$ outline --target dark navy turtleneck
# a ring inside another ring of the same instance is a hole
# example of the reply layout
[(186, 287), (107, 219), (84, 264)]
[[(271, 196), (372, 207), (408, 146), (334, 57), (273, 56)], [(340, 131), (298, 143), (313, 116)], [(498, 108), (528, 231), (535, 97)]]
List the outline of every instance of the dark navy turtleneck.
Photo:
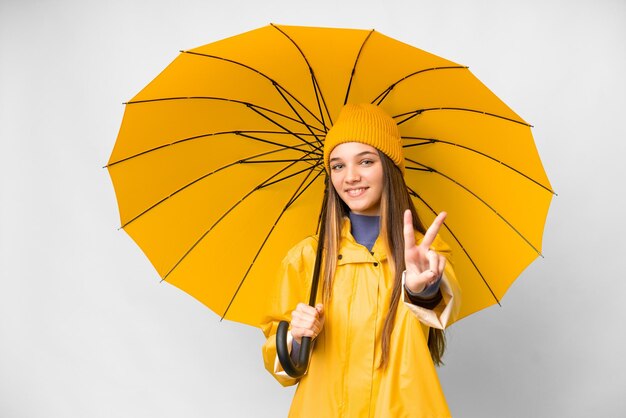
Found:
[(351, 224), (351, 235), (355, 238), (356, 242), (366, 247), (370, 251), (371, 251), (375, 242), (379, 235), (380, 227), (380, 216), (372, 216), (362, 215), (350, 212), (349, 217)]

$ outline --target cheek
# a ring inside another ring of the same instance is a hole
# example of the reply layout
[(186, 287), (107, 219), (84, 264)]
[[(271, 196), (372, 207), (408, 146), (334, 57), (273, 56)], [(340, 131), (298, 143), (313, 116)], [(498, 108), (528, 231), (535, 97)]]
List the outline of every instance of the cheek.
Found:
[(376, 185), (379, 190), (382, 190), (384, 181), (383, 180), (383, 176), (382, 167), (381, 169), (374, 172), (372, 178), (371, 177), (371, 182)]

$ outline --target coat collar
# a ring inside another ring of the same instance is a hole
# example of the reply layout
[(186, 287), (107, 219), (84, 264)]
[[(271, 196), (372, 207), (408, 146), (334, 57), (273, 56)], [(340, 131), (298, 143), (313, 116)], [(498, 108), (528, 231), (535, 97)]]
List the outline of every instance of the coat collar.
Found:
[(339, 249), (338, 265), (341, 265), (351, 263), (371, 263), (386, 260), (387, 256), (382, 239), (379, 235), (372, 248), (371, 254), (366, 247), (356, 242), (350, 231), (351, 231), (351, 224), (349, 218), (345, 217), (342, 224), (341, 237)]
[[(366, 247), (356, 242), (351, 233), (351, 224), (349, 218), (345, 217), (342, 226), (339, 250), (338, 265), (353, 263), (369, 263), (387, 260), (387, 254), (383, 240), (380, 236), (376, 239), (371, 254)], [(444, 255), (449, 259), (451, 258), (451, 251), (449, 246), (438, 235), (431, 246), (432, 249)], [(424, 235), (416, 230), (415, 235), (417, 245), (424, 239)]]

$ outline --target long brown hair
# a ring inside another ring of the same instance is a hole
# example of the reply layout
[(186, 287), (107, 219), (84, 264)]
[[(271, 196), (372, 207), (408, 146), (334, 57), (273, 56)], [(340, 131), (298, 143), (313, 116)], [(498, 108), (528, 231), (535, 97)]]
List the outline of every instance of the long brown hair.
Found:
[[(403, 219), (405, 209), (411, 209), (414, 229), (422, 233), (426, 231), (418, 215), (409, 193), (401, 171), (388, 156), (379, 151), (383, 170), (383, 190), (381, 198), (381, 229), (380, 233), (387, 251), (389, 262), (394, 279), (390, 304), (385, 320), (381, 338), (382, 352), (381, 361), (379, 367), (383, 368), (387, 365), (390, 347), (390, 337), (394, 326), (397, 308), (402, 295), (402, 273), (405, 269), (404, 250)], [(324, 305), (328, 302), (332, 295), (332, 282), (336, 270), (342, 224), (344, 217), (348, 216), (349, 209), (336, 192), (328, 174), (326, 189), (328, 194), (326, 208), (323, 214), (325, 229), (323, 268), (322, 278), (323, 284), (322, 296)], [(428, 347), (434, 364), (438, 366), (442, 364), (442, 359), (445, 348), (445, 336), (442, 330), (429, 328)]]

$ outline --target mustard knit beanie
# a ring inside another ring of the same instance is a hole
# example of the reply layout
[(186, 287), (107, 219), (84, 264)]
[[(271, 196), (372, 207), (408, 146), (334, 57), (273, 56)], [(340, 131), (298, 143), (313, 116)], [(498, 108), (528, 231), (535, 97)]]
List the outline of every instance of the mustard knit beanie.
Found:
[(337, 145), (348, 142), (357, 142), (370, 145), (384, 153), (404, 172), (404, 159), (401, 139), (398, 127), (394, 119), (377, 106), (372, 104), (347, 104), (341, 110), (338, 118), (326, 135), (324, 146), (324, 162), (326, 170), (330, 173), (329, 161), (331, 152)]

